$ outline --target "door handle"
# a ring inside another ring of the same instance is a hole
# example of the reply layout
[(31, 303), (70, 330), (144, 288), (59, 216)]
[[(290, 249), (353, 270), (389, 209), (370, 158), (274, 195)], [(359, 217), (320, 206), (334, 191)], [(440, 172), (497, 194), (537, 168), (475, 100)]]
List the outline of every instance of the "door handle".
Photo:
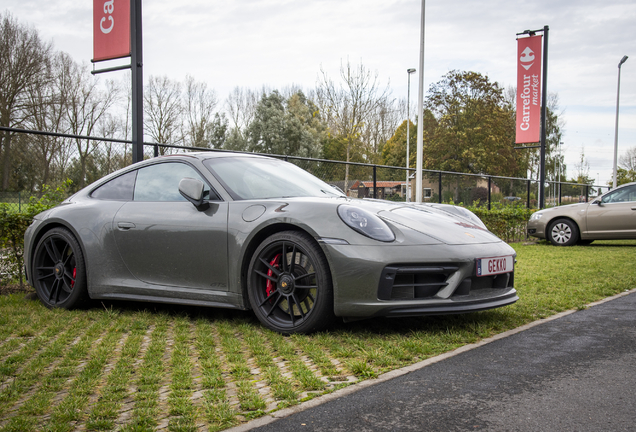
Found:
[(117, 225), (120, 230), (128, 230), (136, 227), (134, 223), (126, 222), (118, 222)]

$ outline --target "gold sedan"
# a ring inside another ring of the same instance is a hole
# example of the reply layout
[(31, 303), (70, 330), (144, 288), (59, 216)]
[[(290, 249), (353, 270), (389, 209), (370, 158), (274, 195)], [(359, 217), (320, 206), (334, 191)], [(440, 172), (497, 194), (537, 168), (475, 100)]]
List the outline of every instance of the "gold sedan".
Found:
[(549, 208), (535, 212), (528, 222), (527, 229), (530, 236), (547, 239), (557, 246), (570, 246), (576, 244), (588, 244), (595, 240), (606, 239), (636, 239), (636, 183), (628, 183), (610, 191), (596, 198), (590, 202)]

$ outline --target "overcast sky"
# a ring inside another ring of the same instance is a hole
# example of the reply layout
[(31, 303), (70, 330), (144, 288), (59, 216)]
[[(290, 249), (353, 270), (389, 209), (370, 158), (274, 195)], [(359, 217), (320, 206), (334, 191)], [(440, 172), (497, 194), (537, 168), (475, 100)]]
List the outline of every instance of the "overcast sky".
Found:
[[(190, 0), (183, 2), (155, 0), (143, 2), (144, 76), (163, 75), (182, 81), (189, 74), (212, 87), (223, 101), (235, 86), (259, 89), (264, 85), (274, 89), (294, 84), (306, 89), (314, 88), (321, 68), (332, 78), (337, 78), (341, 61), (362, 64), (378, 73), (381, 83), (389, 83), (394, 97), (405, 98), (407, 91), (407, 68), (419, 67), (421, 0)], [(548, 91), (558, 94), (565, 127), (563, 140), (569, 177), (573, 176), (582, 148), (590, 166), (590, 176), (605, 184), (610, 180), (612, 171), (618, 71), (617, 64), (624, 55), (631, 56), (622, 67), (620, 99), (619, 154), (636, 145), (636, 2), (632, 0), (544, 0), (526, 1), (494, 0), (479, 2), (472, 0), (427, 0), (426, 7), (424, 89), (450, 70), (471, 70), (484, 74), (504, 87), (515, 86), (516, 33), (549, 25)], [(0, 0), (0, 10), (11, 12), (15, 18), (36, 28), (44, 39), (53, 41), (55, 49), (68, 52), (78, 61), (88, 64), (92, 56), (92, 2), (87, 0)], [(418, 73), (411, 77), (411, 103), (417, 100)], [(119, 80), (126, 72), (114, 72), (108, 76)]]

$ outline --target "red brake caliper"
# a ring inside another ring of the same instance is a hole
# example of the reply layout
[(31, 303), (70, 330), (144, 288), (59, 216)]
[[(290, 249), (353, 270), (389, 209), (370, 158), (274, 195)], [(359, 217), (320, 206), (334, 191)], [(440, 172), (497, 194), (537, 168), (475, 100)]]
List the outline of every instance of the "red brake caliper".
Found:
[[(276, 290), (272, 281), (268, 279), (266, 283), (266, 293), (268, 297)], [(277, 254), (274, 258), (270, 263), (271, 266), (277, 269), (279, 269), (279, 262), (281, 255), (282, 254)], [(273, 276), (273, 272), (270, 268), (267, 273), (268, 276), (271, 277)]]
[(73, 270), (73, 276), (72, 274), (73, 279), (70, 284), (71, 288), (74, 288), (75, 281), (77, 272), (77, 268), (75, 267)]

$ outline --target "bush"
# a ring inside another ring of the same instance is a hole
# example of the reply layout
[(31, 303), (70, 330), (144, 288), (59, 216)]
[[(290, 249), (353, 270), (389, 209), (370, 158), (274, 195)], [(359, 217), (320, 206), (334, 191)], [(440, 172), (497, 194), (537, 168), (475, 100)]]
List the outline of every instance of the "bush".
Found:
[(72, 181), (68, 180), (60, 186), (54, 189), (45, 184), (41, 198), (32, 196), (22, 212), (15, 211), (12, 206), (6, 203), (0, 203), (0, 248), (2, 252), (2, 273), (0, 277), (4, 283), (10, 280), (17, 280), (22, 285), (24, 281), (24, 264), (23, 255), (25, 231), (31, 223), (34, 216), (43, 211), (53, 207), (64, 200)]
[(526, 232), (527, 222), (532, 214), (537, 210), (533, 209), (528, 209), (523, 206), (502, 205), (501, 203), (493, 202), (489, 211), (486, 207), (480, 207), (477, 202), (470, 206), (464, 206), (475, 214), (482, 220), (489, 230), (506, 242), (523, 241), (526, 237)]

